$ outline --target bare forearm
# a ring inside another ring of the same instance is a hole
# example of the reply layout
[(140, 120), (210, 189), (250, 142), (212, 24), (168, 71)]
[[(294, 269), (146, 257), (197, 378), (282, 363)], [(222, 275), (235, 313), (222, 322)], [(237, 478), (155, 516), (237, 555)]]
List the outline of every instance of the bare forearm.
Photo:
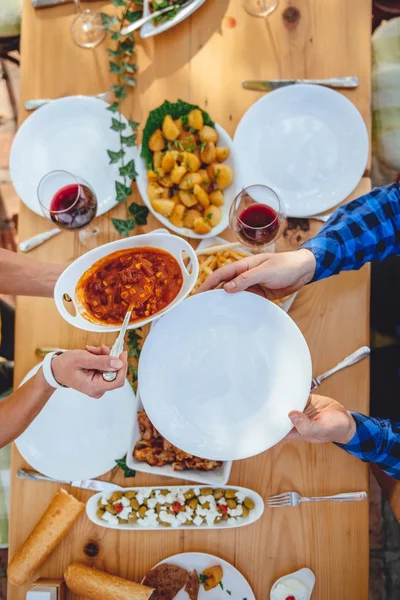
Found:
[(48, 297), (52, 297), (55, 283), (65, 267), (61, 265), (46, 263), (28, 258), (10, 251), (0, 249), (0, 293), (8, 295), (22, 295)]
[(10, 396), (0, 403), (0, 448), (10, 443), (21, 435), (43, 408), (55, 390), (45, 381), (41, 368), (36, 375)]

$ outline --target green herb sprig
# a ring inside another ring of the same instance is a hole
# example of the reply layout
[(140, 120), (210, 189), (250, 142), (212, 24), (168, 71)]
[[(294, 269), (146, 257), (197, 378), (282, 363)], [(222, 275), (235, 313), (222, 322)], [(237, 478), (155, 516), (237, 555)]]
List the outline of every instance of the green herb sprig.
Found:
[(110, 164), (119, 164), (119, 174), (123, 181), (115, 181), (116, 200), (120, 203), (125, 203), (127, 208), (127, 218), (123, 219), (112, 218), (112, 221), (117, 231), (123, 236), (129, 236), (136, 226), (147, 224), (148, 208), (133, 202), (128, 205), (128, 199), (132, 194), (132, 190), (128, 180), (135, 181), (137, 175), (134, 160), (126, 161), (126, 148), (132, 147), (136, 145), (138, 123), (133, 120), (128, 120), (128, 126), (123, 118), (120, 109), (121, 104), (127, 96), (128, 88), (136, 86), (136, 80), (133, 74), (137, 71), (137, 66), (133, 61), (136, 48), (133, 33), (123, 36), (120, 31), (128, 23), (133, 23), (142, 17), (142, 10), (134, 10), (135, 5), (143, 4), (143, 0), (110, 0), (117, 9), (117, 14), (110, 15), (105, 13), (101, 13), (102, 24), (106, 30), (110, 34), (111, 40), (116, 42), (116, 47), (106, 49), (110, 58), (108, 71), (116, 77), (116, 83), (110, 88), (114, 95), (114, 101), (107, 109), (112, 113), (110, 129), (119, 134), (119, 149), (107, 149)]

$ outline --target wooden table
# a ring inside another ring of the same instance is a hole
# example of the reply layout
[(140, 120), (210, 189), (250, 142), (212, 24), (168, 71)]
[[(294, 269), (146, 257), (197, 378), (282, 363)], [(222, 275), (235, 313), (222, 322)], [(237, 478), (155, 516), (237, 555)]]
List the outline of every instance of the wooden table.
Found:
[[(125, 102), (124, 113), (143, 123), (149, 110), (167, 99), (183, 98), (205, 107), (216, 120), (232, 134), (246, 109), (257, 99), (259, 94), (241, 90), (240, 82), (244, 79), (307, 77), (360, 76), (360, 88), (347, 92), (370, 128), (370, 48), (371, 4), (369, 0), (281, 0), (279, 9), (267, 20), (249, 17), (242, 8), (242, 0), (209, 0), (192, 18), (159, 37), (144, 41), (138, 39), (138, 86)], [(368, 504), (309, 504), (297, 509), (266, 509), (262, 520), (253, 526), (225, 532), (139, 532), (131, 534), (96, 528), (83, 516), (40, 571), (42, 576), (60, 576), (71, 561), (82, 561), (138, 581), (152, 565), (171, 554), (186, 551), (201, 551), (216, 554), (236, 565), (251, 583), (257, 600), (266, 600), (273, 580), (304, 565), (313, 569), (317, 578), (315, 600), (362, 600), (368, 597)], [(71, 4), (35, 12), (25, 0), (22, 37), (22, 100), (38, 97), (57, 97), (76, 93), (91, 94), (106, 90), (110, 84), (104, 43), (94, 51), (80, 49), (73, 44), (68, 30), (75, 11)], [(291, 313), (303, 332), (311, 350), (316, 375), (368, 341), (369, 269), (365, 268), (308, 287), (299, 294)], [(270, 494), (293, 489), (308, 495), (368, 489), (368, 467), (332, 445), (313, 446), (303, 443), (281, 443), (266, 453), (234, 464), (230, 483), (252, 487), (266, 498)], [(87, 343), (107, 342), (107, 336), (94, 336), (68, 326), (58, 314), (51, 299), (18, 299), (16, 343), (16, 385), (36, 362), (34, 351), (39, 346), (83, 347)], [(14, 478), (15, 470), (25, 464), (14, 448), (12, 466), (11, 527), (10, 550), (11, 557), (45, 509), (58, 487), (52, 484), (21, 482)], [(369, 392), (368, 362), (363, 362), (333, 377), (321, 387), (321, 392), (341, 400), (348, 408), (367, 413)], [(75, 234), (65, 233), (31, 253), (35, 258), (67, 263), (82, 252)], [(46, 222), (21, 205), (20, 224), (21, 240), (45, 229)], [(118, 238), (107, 215), (99, 219), (106, 241)], [(90, 562), (83, 553), (87, 542), (95, 540), (101, 548), (98, 557)], [(168, 480), (138, 474), (129, 484), (166, 484)], [(370, 190), (370, 180), (364, 177), (352, 198)], [(26, 588), (10, 588), (11, 600), (24, 599)], [(76, 497), (86, 500), (90, 494), (73, 490)], [(138, 232), (157, 226), (152, 217), (147, 227)], [(21, 109), (21, 122), (28, 115)], [(118, 207), (113, 216), (124, 210)]]

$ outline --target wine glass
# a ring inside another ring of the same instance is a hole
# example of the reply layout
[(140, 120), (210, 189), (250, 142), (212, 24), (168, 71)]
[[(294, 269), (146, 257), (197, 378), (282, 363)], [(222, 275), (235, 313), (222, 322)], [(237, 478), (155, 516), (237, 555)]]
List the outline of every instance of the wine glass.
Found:
[(93, 188), (83, 179), (63, 170), (56, 170), (50, 172), (43, 177), (39, 183), (37, 193), (40, 206), (44, 215), (61, 229), (72, 230), (79, 229), (79, 238), (84, 247), (93, 246), (94, 237), (100, 232), (96, 227), (90, 230), (82, 231), (96, 216), (97, 206), (97, 199)]
[(250, 14), (254, 16), (261, 17), (266, 17), (276, 9), (279, 3), (279, 0), (244, 0), (244, 7), (246, 11)]
[(80, 0), (74, 0), (75, 4), (79, 11), (79, 14), (74, 19), (71, 25), (71, 33), (74, 41), (78, 46), (88, 48), (94, 48), (103, 40), (106, 34), (106, 30), (102, 24), (100, 13), (89, 9), (83, 10), (80, 3)]
[(249, 247), (255, 253), (263, 252), (267, 247), (270, 251), (274, 251), (274, 243), (281, 235), (286, 218), (285, 210), (282, 202), (274, 191), (266, 185), (252, 185), (242, 190), (234, 200), (231, 206), (229, 218), (230, 228), (240, 242), (245, 246)]

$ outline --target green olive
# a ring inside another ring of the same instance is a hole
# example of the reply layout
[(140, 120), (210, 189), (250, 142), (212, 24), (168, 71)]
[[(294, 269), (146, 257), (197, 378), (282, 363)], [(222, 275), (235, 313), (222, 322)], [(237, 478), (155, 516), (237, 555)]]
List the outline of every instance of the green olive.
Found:
[(227, 521), (229, 518), (228, 514), (225, 514), (221, 516), (221, 521)]
[(220, 516), (216, 516), (218, 517), (215, 517), (214, 522), (214, 524), (216, 524), (220, 522), (221, 521), (221, 517)]
[(184, 524), (187, 525), (192, 525), (192, 521), (188, 520), (186, 520)]
[(224, 491), (221, 489), (216, 489), (213, 493), (215, 500), (217, 500), (221, 499), (224, 495)]
[(123, 495), (122, 492), (114, 492), (109, 499), (109, 503), (112, 503), (117, 501), (121, 499)]
[(147, 507), (147, 499), (143, 499), (142, 504), (142, 505)]
[(156, 496), (156, 490), (152, 490), (150, 497), (153, 498), (157, 497)]
[(227, 506), (231, 509), (236, 509), (237, 505), (236, 501), (232, 499), (228, 499), (227, 502)]
[(203, 503), (202, 508), (207, 509), (211, 508), (210, 507), (210, 503), (207, 501), (208, 502)]
[(101, 519), (105, 512), (104, 508), (99, 508), (96, 513), (97, 517)]
[(117, 512), (112, 504), (108, 504), (105, 508), (106, 511), (116, 516)]
[(170, 523), (165, 522), (160, 519), (162, 518), (158, 518), (159, 523), (165, 527), (169, 527), (171, 526)]
[(118, 520), (120, 524), (127, 524), (128, 522), (128, 520), (127, 519), (123, 519), (119, 517), (118, 516)]
[(130, 500), (136, 497), (136, 492), (134, 491), (129, 491), (125, 493), (125, 497)]
[(246, 497), (243, 502), (244, 506), (250, 510), (253, 510), (255, 507), (254, 501), (251, 498), (247, 497)]
[(135, 523), (137, 520), (137, 514), (134, 512), (132, 512), (128, 517), (128, 522), (131, 523)]
[(102, 503), (102, 498), (99, 498), (98, 503), (97, 501), (97, 505), (99, 508), (103, 508), (104, 510), (104, 505)]
[(191, 489), (184, 493), (184, 496), (186, 500), (189, 500), (195, 497), (195, 494), (193, 490)]
[(136, 498), (134, 498), (130, 500), (130, 506), (136, 511), (140, 510), (139, 509), (139, 504)]
[(170, 493), (169, 490), (164, 490), (166, 489), (162, 490), (161, 490), (160, 494), (164, 496), (168, 495)]
[(157, 503), (155, 509), (155, 510), (158, 515), (161, 511), (161, 504), (159, 503)]
[(214, 494), (212, 488), (208, 487), (204, 487), (206, 488), (201, 488), (200, 493), (201, 491), (201, 495), (206, 496)]
[(225, 498), (228, 499), (235, 499), (236, 495), (236, 490), (229, 489), (225, 491)]
[(141, 506), (138, 511), (141, 518), (145, 518), (144, 517), (147, 511), (147, 507), (145, 506)]
[(249, 509), (244, 505), (242, 507), (242, 517), (246, 518), (247, 516), (248, 518), (249, 513)]
[(198, 506), (198, 499), (196, 498), (192, 498), (187, 504), (191, 509), (196, 510)]

